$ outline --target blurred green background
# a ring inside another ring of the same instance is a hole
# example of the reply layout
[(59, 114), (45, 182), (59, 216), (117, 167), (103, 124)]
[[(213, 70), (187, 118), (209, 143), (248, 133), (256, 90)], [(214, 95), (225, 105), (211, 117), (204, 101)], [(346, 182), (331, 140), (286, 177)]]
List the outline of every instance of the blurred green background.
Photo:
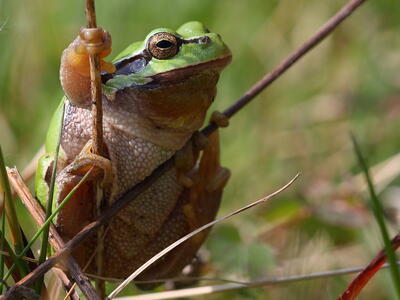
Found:
[[(376, 224), (368, 207), (368, 196), (360, 178), (355, 176), (359, 171), (350, 143), (349, 132), (354, 132), (359, 139), (372, 167), (384, 161), (384, 168), (374, 169), (382, 201), (387, 209), (387, 218), (393, 234), (398, 229), (400, 192), (399, 132), (400, 120), (400, 45), (399, 24), (400, 1), (381, 0), (367, 2), (330, 37), (263, 93), (250, 105), (233, 118), (230, 126), (221, 132), (223, 164), (231, 169), (233, 175), (226, 189), (220, 215), (267, 195), (285, 183), (297, 172), (302, 172), (301, 178), (288, 190), (269, 202), (235, 217), (214, 229), (208, 240), (204, 256), (209, 262), (207, 275), (240, 280), (253, 280), (258, 278), (300, 274), (366, 264), (383, 245)], [(201, 0), (115, 0), (96, 2), (98, 23), (113, 35), (113, 57), (131, 42), (143, 39), (150, 30), (159, 27), (175, 28), (187, 21), (200, 20), (213, 31), (220, 33), (233, 52), (233, 62), (222, 74), (214, 109), (222, 110), (232, 103), (253, 83), (302, 43), (344, 4), (344, 0), (323, 1), (317, 0)], [(83, 1), (55, 0), (38, 0), (22, 1), (0, 0), (0, 142), (8, 164), (23, 168), (43, 143), (49, 120), (62, 95), (58, 77), (60, 54), (85, 23)], [(216, 299), (335, 299), (353, 277), (349, 275), (272, 287), (258, 288), (212, 295)], [(387, 271), (381, 271), (370, 283), (359, 299), (392, 299), (391, 280)]]

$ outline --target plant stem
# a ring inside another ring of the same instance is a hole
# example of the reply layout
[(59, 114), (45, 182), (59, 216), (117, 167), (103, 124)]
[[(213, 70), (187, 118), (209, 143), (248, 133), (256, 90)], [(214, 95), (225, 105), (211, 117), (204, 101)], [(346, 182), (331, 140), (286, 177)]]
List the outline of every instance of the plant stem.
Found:
[[(63, 127), (64, 119), (65, 108), (65, 104), (63, 105), (60, 129), (56, 148), (55, 157), (53, 164), (52, 173), (49, 189), (47, 200), (46, 210), (46, 214), (45, 219), (47, 220), (51, 220), (50, 218), (52, 214), (54, 193), (57, 167), (58, 163), (59, 153), (61, 141), (61, 136)], [(50, 225), (49, 227), (50, 221), (47, 225), (43, 225), (43, 229), (42, 242), (39, 259), (39, 264), (43, 263), (46, 259), (47, 255), (49, 231)], [(40, 296), (44, 280), (44, 276), (38, 279), (35, 289)]]
[(366, 180), (371, 200), (370, 205), (373, 211), (376, 220), (378, 224), (385, 247), (387, 257), (390, 264), (390, 268), (391, 274), (395, 289), (396, 294), (398, 299), (400, 299), (400, 273), (397, 264), (396, 256), (391, 243), (386, 225), (385, 225), (383, 208), (376, 194), (374, 186), (370, 176), (368, 166), (366, 161), (363, 155), (360, 147), (354, 135), (352, 133), (351, 138), (353, 145), (354, 151)]

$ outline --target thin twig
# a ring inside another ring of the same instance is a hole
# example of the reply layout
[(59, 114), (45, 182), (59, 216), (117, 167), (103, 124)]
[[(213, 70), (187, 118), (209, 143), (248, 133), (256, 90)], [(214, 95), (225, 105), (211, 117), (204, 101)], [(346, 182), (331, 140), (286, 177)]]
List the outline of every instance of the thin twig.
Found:
[[(314, 35), (279, 64), (270, 72), (268, 73), (260, 80), (255, 84), (241, 97), (232, 105), (222, 113), (229, 118), (236, 114), (238, 112), (261, 92), (278, 78), (285, 72), (295, 63), (329, 35), (362, 4), (366, 1), (364, 0), (351, 0), (322, 26)], [(216, 129), (216, 123), (211, 123), (202, 131), (207, 135)]]
[[(11, 184), (21, 200), (24, 204), (37, 224), (41, 227), (45, 221), (45, 214), (42, 208), (25, 184), (17, 169), (7, 169), (9, 179)], [(72, 277), (86, 297), (89, 297), (96, 294), (96, 292), (89, 280), (82, 272), (79, 266), (71, 256), (68, 262), (68, 269)], [(51, 223), (50, 228), (50, 235), (49, 242), (56, 251), (62, 250), (64, 246), (64, 242), (58, 233), (55, 227)], [(69, 289), (73, 285), (70, 283), (65, 287)], [(76, 299), (77, 295), (75, 291), (72, 296)]]
[[(152, 300), (171, 299), (184, 298), (212, 294), (218, 292), (229, 291), (246, 288), (268, 286), (272, 286), (314, 279), (330, 278), (330, 277), (355, 273), (362, 271), (366, 267), (356, 267), (333, 270), (322, 272), (318, 272), (302, 275), (297, 275), (282, 277), (267, 279), (263, 279), (249, 282), (231, 283), (227, 284), (206, 286), (191, 288), (163, 292), (153, 293), (143, 295), (122, 297), (115, 298), (115, 300)], [(381, 268), (388, 268), (390, 264), (384, 264)], [(400, 266), (400, 260), (396, 263)]]
[[(169, 169), (174, 165), (173, 159), (169, 159), (158, 167), (151, 175), (135, 186), (100, 215), (97, 219), (86, 226), (59, 251), (17, 284), (22, 285), (29, 285), (35, 277), (48, 271), (59, 260), (70, 253), (77, 245), (96, 231), (102, 225), (107, 223), (114, 216), (150, 186)], [(293, 66), (293, 62), (294, 53), (300, 53), (300, 56), (296, 56), (296, 61), (309, 51), (326, 37), (345, 19), (349, 17), (351, 13), (361, 5), (366, 0), (351, 0), (333, 17), (326, 23), (330, 26), (325, 25), (315, 34), (308, 41), (269, 73), (264, 77), (273, 76), (269, 74), (275, 74), (272, 79), (262, 85), (264, 89), (274, 81), (288, 69)], [(246, 94), (246, 100), (238, 100), (241, 104), (235, 104), (226, 110), (224, 113), (231, 111), (232, 116), (260, 92), (257, 88), (254, 93), (254, 87), (259, 84), (257, 82)], [(217, 129), (216, 123), (211, 123), (201, 132), (207, 136)]]
[[(92, 101), (92, 137), (93, 153), (103, 156), (105, 155), (103, 139), (103, 127), (102, 120), (103, 116), (102, 105), (102, 93), (100, 71), (100, 59), (98, 54), (89, 54), (90, 64), (91, 91)], [(97, 243), (98, 251), (96, 257), (96, 263), (97, 271), (101, 276), (103, 272), (103, 264), (104, 249), (102, 237), (104, 231), (104, 227), (100, 227), (97, 234)], [(96, 20), (95, 5), (94, 0), (86, 0), (86, 6), (87, 28), (97, 28)], [(99, 182), (95, 182), (96, 216), (100, 215), (104, 196), (102, 188)], [(104, 298), (105, 290), (104, 281), (96, 280), (96, 288), (100, 298)]]
[[(91, 91), (92, 109), (92, 137), (93, 149), (94, 153), (100, 155), (104, 155), (103, 144), (103, 128), (102, 121), (103, 123), (102, 102), (101, 82), (100, 73), (100, 62), (98, 54), (89, 54), (90, 64)], [(96, 20), (95, 7), (94, 0), (86, 0), (86, 6), (87, 28), (97, 28)]]
[(61, 282), (65, 291), (67, 292), (65, 299), (69, 298), (72, 300), (78, 300), (80, 299), (78, 293), (74, 290), (76, 289), (72, 289), (76, 283), (72, 283), (67, 276), (64, 271), (58, 268), (53, 268), (52, 271), (54, 272)]
[(184, 236), (167, 247), (158, 253), (148, 260), (134, 272), (115, 289), (112, 291), (106, 299), (113, 299), (133, 280), (155, 262), (181, 244), (195, 235), (206, 229), (211, 227), (216, 224), (221, 222), (248, 209), (258, 205), (272, 198), (280, 193), (286, 189), (297, 179), (300, 174), (298, 174), (286, 184), (282, 187), (269, 195), (238, 209), (231, 213), (204, 225)]

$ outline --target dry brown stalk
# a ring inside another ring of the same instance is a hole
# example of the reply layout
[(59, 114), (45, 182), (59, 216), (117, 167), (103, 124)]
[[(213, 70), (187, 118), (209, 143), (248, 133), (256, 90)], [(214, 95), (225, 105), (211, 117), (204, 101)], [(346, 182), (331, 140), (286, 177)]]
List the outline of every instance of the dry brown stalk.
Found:
[[(104, 155), (103, 134), (103, 128), (102, 121), (103, 123), (102, 100), (101, 84), (100, 69), (100, 60), (98, 54), (89, 54), (90, 64), (91, 91), (92, 109), (92, 139), (93, 151), (94, 153), (102, 156)], [(97, 28), (94, 0), (86, 0), (86, 6), (87, 28)]]
[[(45, 273), (61, 259), (68, 255), (78, 244), (95, 232), (103, 225), (107, 223), (114, 216), (150, 186), (163, 174), (174, 165), (173, 158), (165, 162), (156, 169), (151, 175), (135, 186), (111, 206), (100, 215), (97, 219), (86, 226), (59, 251), (36, 269), (16, 284), (27, 286), (33, 283), (35, 279)], [(227, 117), (231, 117), (246, 105), (264, 89), (271, 84), (287, 70), (297, 61), (312, 49), (332, 32), (341, 23), (353, 13), (366, 0), (351, 0), (324, 25), (305, 43), (297, 49), (270, 72), (267, 74), (244, 94), (238, 101), (223, 112)], [(216, 123), (211, 123), (201, 131), (207, 136), (217, 129)]]
[[(91, 138), (93, 147), (93, 152), (101, 156), (105, 156), (105, 152), (103, 140), (103, 129), (102, 92), (100, 70), (100, 59), (98, 54), (89, 54), (90, 66), (91, 90), (92, 107), (91, 109), (92, 117), (92, 134)], [(103, 267), (103, 257), (104, 247), (102, 237), (105, 229), (101, 226), (98, 230), (97, 239), (97, 247), (96, 264), (98, 274), (102, 275)], [(95, 5), (94, 0), (86, 0), (86, 8), (87, 28), (97, 28), (96, 20)], [(103, 199), (103, 191), (99, 182), (96, 182), (96, 216), (100, 215)], [(97, 292), (100, 298), (104, 298), (105, 294), (105, 288), (104, 281), (100, 280), (96, 280), (96, 286)]]
[[(386, 252), (384, 248), (378, 252), (378, 253), (368, 265), (356, 276), (343, 293), (339, 296), (337, 300), (352, 300), (356, 298), (369, 281), (379, 270), (384, 264), (387, 260)], [(400, 247), (400, 232), (391, 240), (392, 247), (394, 251)]]
[[(21, 176), (16, 168), (8, 168), (7, 171), (10, 183), (17, 194), (28, 210), (38, 226), (42, 226), (45, 221), (45, 214), (41, 206), (25, 184)], [(83, 274), (79, 266), (71, 256), (68, 262), (68, 269), (72, 277), (86, 297), (89, 297), (96, 293), (88, 278)], [(58, 233), (55, 227), (51, 223), (50, 228), (49, 242), (56, 251), (60, 250), (65, 246), (64, 242)], [(68, 281), (68, 283), (63, 276), (63, 278), (59, 278), (63, 281), (65, 287), (68, 287), (67, 292), (73, 284)], [(79, 299), (79, 298), (75, 291), (71, 296), (75, 299)]]

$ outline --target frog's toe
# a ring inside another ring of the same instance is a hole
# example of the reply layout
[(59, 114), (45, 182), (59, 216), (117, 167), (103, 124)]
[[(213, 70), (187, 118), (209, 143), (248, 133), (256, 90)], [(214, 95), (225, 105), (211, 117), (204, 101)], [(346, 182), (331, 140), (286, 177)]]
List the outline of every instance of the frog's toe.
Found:
[(211, 116), (211, 121), (218, 125), (218, 127), (222, 127), (223, 128), (229, 126), (229, 118), (225, 115), (222, 113), (218, 111), (214, 111)]
[(195, 163), (195, 159), (193, 151), (193, 147), (192, 143), (189, 143), (186, 145), (181, 149), (177, 151), (174, 158), (175, 160), (175, 165), (178, 170), (178, 171), (184, 172), (189, 172), (193, 167)]
[(230, 170), (226, 168), (220, 167), (221, 168), (217, 169), (214, 175), (206, 186), (206, 190), (209, 192), (222, 191), (225, 186), (230, 178), (231, 174)]
[(185, 174), (181, 172), (178, 176), (178, 182), (184, 186), (184, 187), (189, 188), (193, 186), (194, 184), (193, 180), (186, 174)]
[(114, 64), (110, 62), (107, 62), (103, 60), (101, 60), (100, 63), (100, 69), (102, 72), (113, 73), (116, 71), (116, 68)]
[[(76, 40), (75, 49), (76, 54), (81, 55), (98, 54), (101, 59), (109, 55), (111, 51), (111, 43), (112, 45), (111, 35), (105, 30), (99, 27), (95, 28), (81, 28), (78, 40)], [(102, 62), (106, 68), (110, 69), (109, 63)], [(103, 71), (109, 71), (108, 69)]]
[(82, 149), (80, 153), (74, 160), (66, 169), (71, 175), (84, 176), (90, 169), (91, 171), (90, 179), (101, 178), (102, 176), (102, 183), (103, 187), (109, 186), (112, 184), (113, 176), (112, 165), (110, 160), (102, 156), (92, 153), (92, 142), (90, 139)]
[(102, 183), (103, 187), (110, 186), (112, 183), (113, 175), (111, 161), (108, 159), (98, 155), (91, 153), (83, 153), (74, 160), (72, 169), (71, 169), (73, 173), (82, 175), (92, 169), (92, 177), (98, 177), (103, 176)]

